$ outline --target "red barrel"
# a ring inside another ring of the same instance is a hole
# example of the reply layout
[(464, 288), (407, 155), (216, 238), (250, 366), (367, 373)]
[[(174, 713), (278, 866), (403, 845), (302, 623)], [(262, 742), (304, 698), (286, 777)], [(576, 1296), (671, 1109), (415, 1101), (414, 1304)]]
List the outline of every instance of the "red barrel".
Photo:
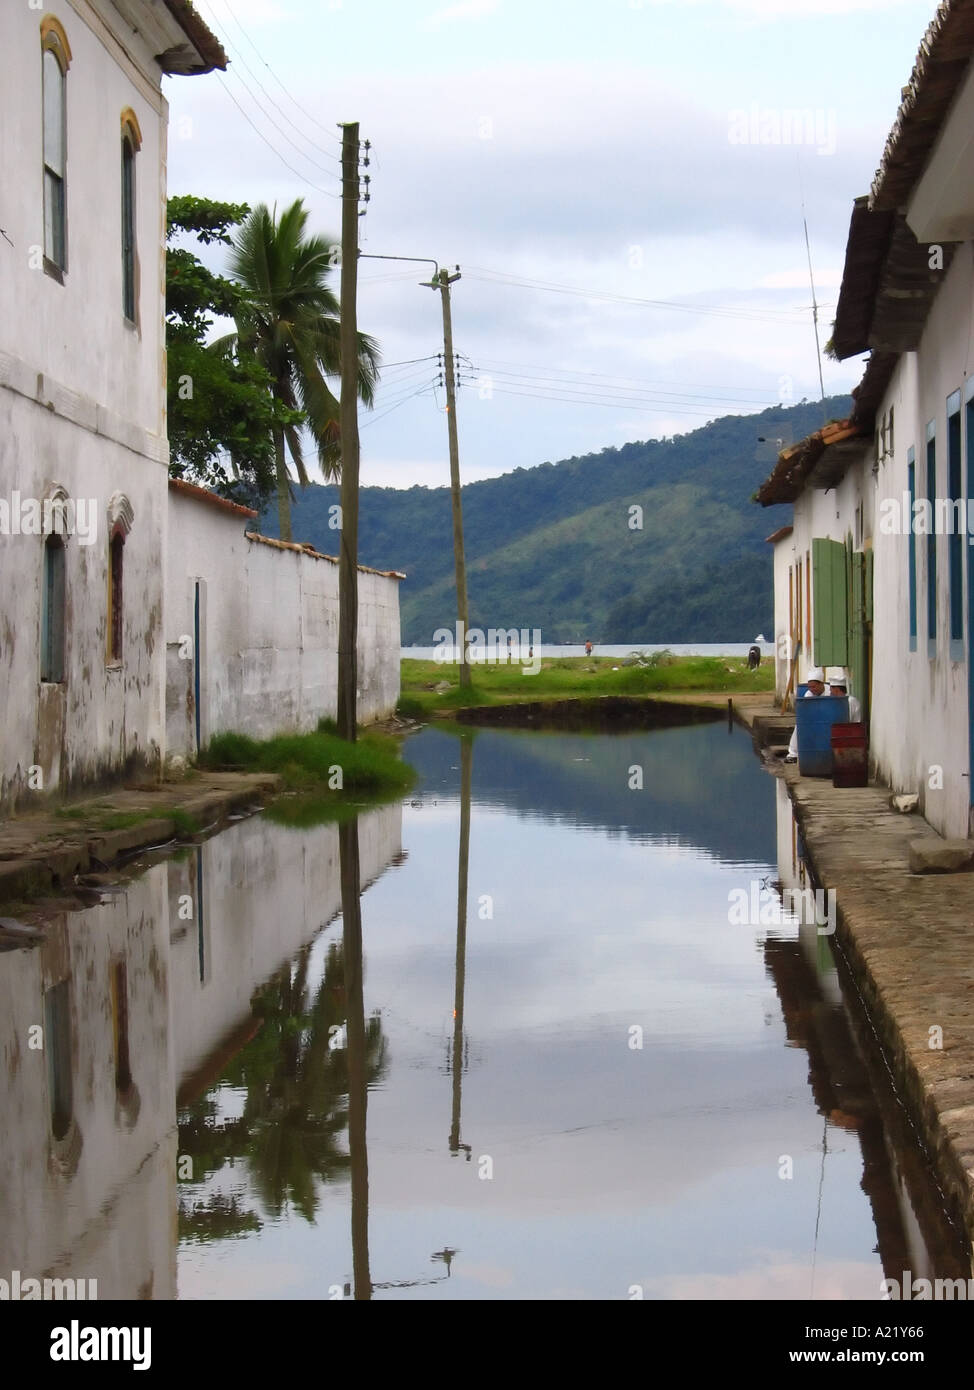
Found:
[(831, 740), (833, 771), (832, 781), (834, 787), (863, 787), (868, 785), (868, 761), (866, 727), (864, 723), (834, 723), (831, 728)]

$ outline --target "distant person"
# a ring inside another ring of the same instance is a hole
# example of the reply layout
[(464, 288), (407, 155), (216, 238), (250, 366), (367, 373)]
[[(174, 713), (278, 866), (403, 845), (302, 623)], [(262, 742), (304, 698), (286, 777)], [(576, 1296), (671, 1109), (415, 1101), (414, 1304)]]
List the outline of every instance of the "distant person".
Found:
[[(824, 677), (824, 671), (820, 668), (814, 666), (809, 669), (806, 679), (807, 689), (804, 698), (819, 698), (825, 695), (826, 689)], [(785, 762), (796, 762), (798, 757), (797, 719), (791, 738)]]
[(860, 701), (854, 695), (848, 695), (848, 679), (844, 670), (840, 668), (830, 679), (829, 689), (831, 695), (840, 697), (847, 696), (849, 708), (849, 722), (858, 723), (862, 718)]
[(590, 640), (586, 640), (585, 645), (585, 656), (591, 656), (593, 651), (593, 646)]

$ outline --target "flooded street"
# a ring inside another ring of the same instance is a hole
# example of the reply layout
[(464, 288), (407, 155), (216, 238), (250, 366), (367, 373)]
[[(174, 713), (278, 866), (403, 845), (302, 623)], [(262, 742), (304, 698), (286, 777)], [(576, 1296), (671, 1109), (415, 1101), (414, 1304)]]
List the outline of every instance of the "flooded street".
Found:
[[(0, 999), (15, 1045), (7, 1050), (0, 1145), (0, 1272), (97, 1279), (99, 1298), (878, 1299), (884, 1276), (969, 1273), (940, 1211), (940, 1202), (822, 933), (783, 912), (773, 885), (801, 882), (800, 848), (783, 785), (764, 774), (745, 732), (722, 724), (606, 735), (425, 728), (404, 746), (420, 777), (407, 803), (371, 809), (349, 824), (297, 829), (257, 816), (154, 866), (89, 908), (52, 917), (43, 945), (0, 954)], [(341, 879), (355, 881), (357, 848), (361, 925), (341, 915)], [(741, 894), (764, 909), (744, 923), (731, 906)], [(35, 1024), (44, 1025), (46, 1049), (28, 1045)]]

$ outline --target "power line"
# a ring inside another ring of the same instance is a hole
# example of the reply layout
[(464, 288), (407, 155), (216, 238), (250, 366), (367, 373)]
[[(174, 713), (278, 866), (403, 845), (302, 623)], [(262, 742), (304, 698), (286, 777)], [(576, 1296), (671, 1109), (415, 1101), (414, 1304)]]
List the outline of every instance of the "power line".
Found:
[(558, 293), (611, 303), (631, 304), (668, 311), (726, 318), (737, 321), (756, 321), (780, 323), (784, 326), (799, 326), (799, 320), (783, 317), (804, 312), (800, 307), (784, 310), (761, 312), (734, 308), (730, 306), (708, 306), (684, 304), (593, 290), (520, 277), (476, 267), (464, 270), (468, 278), (491, 284), (499, 284), (538, 291)]
[(221, 73), (216, 73), (234, 104), (255, 131), (268, 147), (295, 176), (312, 188), (321, 193), (336, 200), (340, 201), (341, 195), (330, 191), (320, 186), (296, 169), (272, 143), (253, 121), (234, 95)]
[[(324, 149), (308, 138), (300, 128), (290, 118), (280, 105), (265, 88), (236, 45), (224, 35), (224, 38), (252, 78), (268, 100), (289, 124), (310, 147), (334, 162), (340, 170), (340, 158), (334, 152)], [(320, 169), (327, 173), (337, 173), (337, 171), (318, 164), (302, 151), (298, 151), (303, 157)], [(261, 107), (262, 112), (289, 141), (291, 139), (274, 121), (272, 117)], [(241, 76), (237, 73), (231, 75), (236, 75), (257, 104), (260, 105), (259, 100), (255, 97)], [(208, 0), (208, 4), (212, 6), (213, 0)], [(223, 0), (225, 7), (227, 0)]]
[(337, 143), (341, 147), (341, 140), (334, 132), (320, 122), (300, 105), (288, 89), (278, 77), (236, 16), (227, 8), (233, 19), (234, 23), (269, 73), (298, 111)]
[(608, 400), (577, 395), (560, 395), (550, 392), (522, 390), (509, 386), (492, 387), (493, 394), (521, 396), (550, 401), (620, 409), (646, 413), (655, 412), (669, 414), (695, 416), (713, 420), (716, 411), (698, 410), (676, 405), (671, 406), (665, 401), (642, 402), (637, 400), (627, 401)]
[[(551, 367), (544, 369), (569, 376), (617, 382), (639, 386), (661, 387), (695, 385), (703, 387), (717, 387), (724, 390), (762, 392), (764, 387), (741, 387), (725, 383), (687, 382), (682, 380), (662, 381), (638, 378), (624, 378), (614, 375)], [(532, 371), (536, 369), (537, 364), (528, 364), (502, 359), (480, 358), (489, 371), (492, 366), (522, 368)], [(470, 367), (474, 364), (467, 358)]]
[[(485, 373), (491, 381), (495, 376), (509, 380), (509, 384), (523, 384), (536, 385), (551, 383), (554, 389), (577, 389), (605, 395), (619, 395), (646, 399), (657, 396), (669, 400), (694, 404), (711, 402), (722, 404), (773, 405), (774, 401), (744, 401), (740, 397), (671, 391), (657, 391), (645, 388), (625, 385), (608, 385), (600, 386), (584, 381), (571, 381), (539, 374), (513, 373), (501, 370)], [(482, 370), (474, 366), (473, 371)]]
[(411, 393), (402, 400), (391, 406), (380, 414), (371, 416), (363, 422), (360, 428), (364, 429), (384, 418), (402, 405), (406, 404), (410, 400), (432, 392), (434, 388), (429, 385), (424, 385)]
[(401, 361), (383, 361), (381, 370), (386, 371), (390, 367), (410, 367), (418, 361), (439, 361), (440, 353), (436, 352), (431, 352), (428, 357), (407, 357)]

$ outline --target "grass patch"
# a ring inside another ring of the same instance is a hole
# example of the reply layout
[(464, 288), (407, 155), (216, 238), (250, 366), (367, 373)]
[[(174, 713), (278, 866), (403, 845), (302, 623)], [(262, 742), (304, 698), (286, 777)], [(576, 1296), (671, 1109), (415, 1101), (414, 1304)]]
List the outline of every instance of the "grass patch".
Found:
[(318, 730), (312, 733), (281, 735), (265, 741), (255, 740), (246, 735), (230, 732), (217, 735), (200, 755), (200, 765), (215, 770), (240, 770), (273, 772), (283, 776), (287, 789), (333, 803), (350, 795), (397, 795), (409, 789), (415, 777), (413, 769), (401, 761), (397, 742), (391, 737), (379, 734), (367, 734), (354, 743), (347, 743), (328, 730)]
[(412, 696), (401, 696), (396, 707), (396, 714), (402, 718), (414, 719), (423, 717), (426, 711), (422, 701)]
[[(774, 663), (766, 660), (756, 671), (749, 671), (745, 657), (679, 657), (662, 650), (645, 656), (641, 661), (623, 665), (624, 659), (608, 657), (583, 657), (543, 659), (537, 674), (526, 674), (520, 664), (478, 664), (472, 668), (472, 688), (460, 691), (458, 667), (427, 660), (406, 659), (401, 662), (401, 702), (409, 702), (410, 717), (427, 716), (435, 711), (496, 703), (620, 695), (646, 695), (691, 692), (736, 693), (770, 691), (774, 684)], [(449, 683), (448, 690), (437, 692), (435, 686)]]

